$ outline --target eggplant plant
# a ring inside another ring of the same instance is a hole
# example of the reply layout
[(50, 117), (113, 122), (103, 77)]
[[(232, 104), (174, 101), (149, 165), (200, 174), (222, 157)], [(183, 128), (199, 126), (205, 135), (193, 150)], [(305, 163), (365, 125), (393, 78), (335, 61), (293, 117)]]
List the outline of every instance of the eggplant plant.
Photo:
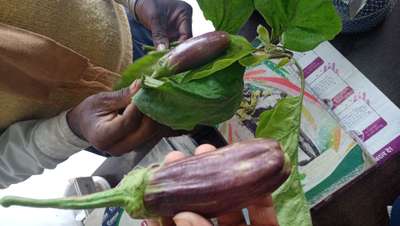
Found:
[[(41, 207), (70, 208), (89, 208), (109, 206), (122, 206), (133, 217), (171, 216), (180, 211), (194, 211), (209, 217), (215, 216), (234, 207), (244, 207), (247, 201), (261, 194), (272, 192), (280, 226), (307, 226), (312, 225), (308, 204), (303, 192), (297, 167), (298, 155), (298, 144), (304, 87), (304, 78), (302, 70), (293, 57), (293, 51), (310, 51), (324, 41), (332, 39), (341, 31), (341, 21), (335, 10), (331, 0), (197, 0), (206, 18), (212, 21), (217, 31), (193, 38), (178, 45), (172, 50), (151, 52), (131, 65), (127, 69), (115, 89), (126, 87), (137, 79), (141, 79), (143, 88), (132, 98), (138, 108), (151, 118), (174, 129), (192, 130), (198, 124), (213, 126), (231, 118), (239, 107), (242, 98), (243, 84), (243, 76), (245, 68), (267, 60), (277, 60), (280, 67), (289, 64), (296, 66), (301, 82), (301, 92), (299, 96), (288, 97), (278, 102), (274, 109), (262, 113), (256, 132), (256, 136), (263, 139), (234, 144), (214, 153), (191, 157), (172, 164), (134, 170), (126, 176), (119, 186), (113, 190), (85, 197), (50, 200), (34, 200), (15, 197), (3, 197), (0, 201), (2, 206), (21, 205)], [(269, 25), (271, 32), (261, 26), (257, 28), (259, 45), (255, 47), (237, 33), (254, 11), (258, 11)]]
[(278, 190), (273, 193), (274, 204), (277, 212), (279, 224), (283, 226), (308, 226), (312, 224), (309, 207), (300, 182), (300, 175), (297, 168), (298, 156), (298, 144), (304, 87), (304, 78), (302, 70), (293, 57), (292, 51), (302, 52), (311, 50), (318, 46), (321, 42), (333, 39), (342, 29), (341, 21), (331, 0), (197, 0), (206, 18), (212, 21), (216, 30), (222, 30), (232, 33), (237, 33), (254, 11), (258, 11), (263, 17), (271, 29), (271, 34), (263, 27), (258, 28), (258, 39), (262, 42), (261, 46), (248, 56), (239, 60), (243, 65), (248, 66), (257, 64), (264, 60), (281, 59), (277, 66), (282, 66), (290, 62), (296, 66), (301, 82), (301, 92), (299, 96), (289, 97), (282, 100), (272, 109), (261, 114), (256, 133), (256, 137), (273, 138), (280, 142), (285, 152), (289, 155), (292, 166), (292, 172), (289, 178)]

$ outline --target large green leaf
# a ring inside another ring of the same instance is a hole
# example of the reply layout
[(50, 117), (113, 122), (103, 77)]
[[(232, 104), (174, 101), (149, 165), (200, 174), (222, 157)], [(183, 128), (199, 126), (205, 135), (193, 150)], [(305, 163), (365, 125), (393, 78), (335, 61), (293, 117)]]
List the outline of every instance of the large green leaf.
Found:
[(151, 52), (136, 61), (132, 64), (128, 66), (128, 67), (122, 74), (121, 80), (115, 85), (114, 89), (118, 90), (119, 89), (130, 86), (131, 83), (137, 79), (141, 78), (145, 76), (151, 76), (158, 61), (161, 57), (165, 55), (166, 52), (162, 51), (158, 51), (156, 52)]
[(324, 41), (333, 39), (341, 30), (341, 20), (335, 9), (331, 0), (254, 0), (255, 7), (263, 16), (272, 29), (272, 41), (279, 41), (288, 49), (296, 51), (307, 51), (313, 49), (322, 42)]
[(237, 63), (234, 64), (207, 77), (183, 83), (179, 82), (182, 79), (178, 76), (170, 78), (163, 78), (161, 83), (156, 83), (152, 80), (151, 84), (156, 84), (157, 88), (149, 87), (142, 88), (134, 97), (134, 101), (140, 110), (151, 118), (163, 124), (175, 129), (191, 130), (197, 125), (208, 125), (212, 126), (227, 120), (231, 118), (238, 108), (242, 99), (243, 79), (244, 68)]
[(271, 138), (279, 141), (283, 149), (288, 155), (290, 159), (292, 167), (292, 171), (290, 176), (286, 182), (277, 190), (273, 194), (274, 203), (277, 213), (280, 226), (311, 226), (312, 224), (308, 203), (305, 197), (303, 189), (301, 185), (301, 178), (298, 169), (298, 146), (300, 130), (303, 94), (304, 90), (304, 78), (302, 75), (302, 91), (301, 95), (287, 98), (280, 100), (274, 108), (268, 111), (263, 112), (260, 117), (256, 132), (256, 137), (265, 138)]
[(212, 21), (214, 26), (216, 30), (222, 30), (228, 32), (232, 34), (236, 34), (240, 29), (247, 21), (250, 17), (254, 10), (253, 0), (197, 0), (198, 3), (207, 19)]
[(291, 175), (287, 181), (276, 191), (273, 194), (274, 203), (278, 216), (279, 224), (282, 226), (308, 226), (312, 225), (310, 216), (308, 203), (305, 197), (300, 181), (300, 176), (297, 168), (298, 154), (298, 145), (300, 128), (301, 106), (302, 101), (300, 96), (289, 97), (282, 100), (276, 105), (274, 109), (261, 113), (259, 124), (257, 128), (256, 135), (257, 137), (277, 139), (280, 142), (284, 151), (289, 155), (292, 165), (292, 170)]
[(185, 82), (195, 79), (200, 79), (208, 76), (231, 65), (254, 51), (254, 49), (250, 43), (243, 37), (234, 35), (230, 35), (230, 45), (225, 54), (221, 56), (212, 62), (191, 71), (187, 72), (183, 80)]

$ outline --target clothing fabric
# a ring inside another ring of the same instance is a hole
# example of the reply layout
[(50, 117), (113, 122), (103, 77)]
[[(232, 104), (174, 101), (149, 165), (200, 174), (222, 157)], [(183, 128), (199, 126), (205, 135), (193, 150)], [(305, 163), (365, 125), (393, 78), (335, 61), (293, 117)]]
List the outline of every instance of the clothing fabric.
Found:
[[(2, 37), (0, 37), (0, 105), (6, 107), (7, 111), (0, 111), (0, 132), (13, 123), (19, 121), (52, 117), (65, 110), (77, 104), (87, 96), (102, 91), (110, 90), (119, 76), (110, 72), (120, 73), (132, 60), (132, 43), (128, 20), (123, 6), (112, 0), (105, 1), (91, 0), (0, 0), (0, 22), (2, 26)], [(118, 2), (127, 4), (125, 0), (118, 0)]]
[(400, 224), (400, 197), (397, 197), (394, 203), (393, 202), (392, 208), (390, 212), (390, 226), (399, 226)]
[(103, 91), (110, 91), (113, 85), (121, 76), (103, 68), (93, 65), (88, 59), (70, 49), (65, 47), (51, 39), (29, 31), (0, 23), (0, 104), (2, 107), (0, 113), (0, 131), (17, 122), (21, 121), (54, 117), (56, 115), (76, 105), (88, 96)]
[[(42, 173), (45, 168), (51, 169), (75, 153), (88, 147), (88, 143), (78, 138), (70, 129), (66, 120), (66, 111), (71, 107), (79, 103), (88, 96), (101, 91), (111, 90), (112, 86), (120, 77), (117, 73), (121, 72), (132, 60), (132, 46), (131, 35), (126, 15), (122, 6), (113, 1), (83, 0), (12, 0), (0, 0), (0, 106), (0, 133), (4, 131), (0, 137), (0, 189), (21, 181), (32, 175)], [(119, 0), (122, 4), (125, 0)]]
[(132, 48), (133, 55), (133, 59), (136, 60), (142, 57), (147, 54), (147, 51), (144, 49), (144, 45), (151, 46), (153, 46), (153, 42), (152, 38), (151, 31), (146, 28), (134, 18), (132, 14), (128, 13), (127, 14), (132, 36), (133, 50)]
[(130, 37), (130, 31), (127, 18), (124, 7), (121, 3), (127, 4), (125, 0), (34, 0), (0, 0), (0, 22), (6, 24), (21, 28), (50, 38), (91, 60), (93, 64), (107, 69), (114, 72), (119, 73), (132, 61), (132, 45)]
[(73, 134), (69, 127), (65, 116), (66, 112), (63, 113), (53, 118), (44, 120), (33, 120), (20, 122), (11, 126), (0, 136), (0, 188), (5, 188), (14, 183), (22, 181), (33, 175), (42, 173), (44, 169), (52, 169), (75, 153), (89, 146), (90, 145)]

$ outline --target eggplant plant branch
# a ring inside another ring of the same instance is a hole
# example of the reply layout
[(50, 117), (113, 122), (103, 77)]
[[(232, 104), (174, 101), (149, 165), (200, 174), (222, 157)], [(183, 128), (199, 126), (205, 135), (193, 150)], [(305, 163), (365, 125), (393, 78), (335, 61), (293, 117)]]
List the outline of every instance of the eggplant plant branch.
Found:
[[(128, 67), (115, 89), (119, 89), (130, 85), (136, 79), (142, 79), (142, 89), (132, 98), (139, 110), (153, 119), (174, 129), (192, 130), (198, 124), (213, 126), (231, 118), (239, 107), (242, 100), (243, 84), (243, 75), (246, 67), (256, 65), (266, 60), (278, 61), (278, 67), (293, 63), (300, 75), (301, 95), (284, 98), (272, 109), (264, 112), (260, 116), (255, 137), (264, 138), (234, 144), (213, 153), (188, 158), (169, 165), (164, 165), (134, 170), (126, 176), (118, 187), (110, 191), (79, 198), (72, 198), (42, 201), (15, 197), (3, 197), (0, 201), (2, 206), (19, 205), (61, 208), (90, 208), (104, 206), (122, 206), (133, 218), (144, 218), (158, 216), (171, 216), (182, 211), (193, 211), (210, 218), (236, 207), (242, 207), (247, 201), (263, 194), (272, 192), (280, 226), (312, 226), (308, 204), (303, 191), (297, 166), (299, 137), (304, 87), (304, 77), (302, 69), (294, 59), (291, 51), (309, 51), (322, 42), (333, 38), (341, 31), (340, 18), (335, 11), (332, 1), (324, 0), (197, 0), (207, 19), (211, 20), (218, 31), (205, 34), (180, 44), (170, 51), (151, 52)], [(265, 27), (259, 26), (257, 30), (260, 46), (254, 47), (242, 37), (235, 34), (255, 10), (260, 13), (272, 29), (271, 35)]]

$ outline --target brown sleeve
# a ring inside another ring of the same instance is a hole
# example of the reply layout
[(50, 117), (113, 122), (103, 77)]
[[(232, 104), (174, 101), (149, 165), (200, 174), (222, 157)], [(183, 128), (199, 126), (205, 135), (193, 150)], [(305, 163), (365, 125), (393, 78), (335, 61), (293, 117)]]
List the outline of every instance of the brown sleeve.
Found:
[(15, 27), (0, 23), (0, 89), (15, 94), (37, 99), (47, 99), (52, 89), (76, 84), (80, 88), (87, 86), (90, 90), (109, 90), (119, 76), (109, 71), (102, 68), (93, 66), (88, 59), (80, 55), (68, 48), (58, 43), (53, 40), (35, 33)]

